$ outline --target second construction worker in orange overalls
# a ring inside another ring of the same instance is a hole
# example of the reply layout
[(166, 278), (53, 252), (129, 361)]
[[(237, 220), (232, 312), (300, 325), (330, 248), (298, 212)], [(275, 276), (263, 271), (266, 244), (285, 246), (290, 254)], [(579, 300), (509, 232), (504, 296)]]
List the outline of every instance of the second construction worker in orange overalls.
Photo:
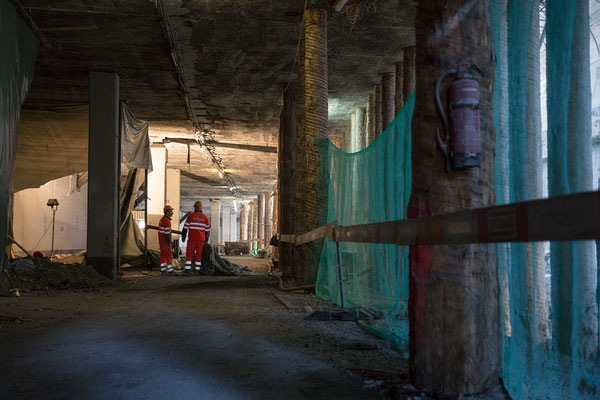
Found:
[(207, 216), (202, 213), (202, 202), (196, 201), (194, 204), (194, 212), (190, 213), (186, 219), (182, 233), (182, 240), (184, 241), (189, 230), (189, 238), (186, 251), (186, 261), (184, 273), (184, 276), (191, 276), (191, 265), (195, 253), (195, 271), (196, 275), (200, 274), (202, 255), (202, 251), (205, 241), (209, 241), (210, 231), (210, 222)]
[(161, 272), (163, 276), (169, 275), (171, 276), (175, 275), (173, 265), (173, 252), (171, 246), (172, 239), (171, 226), (171, 218), (173, 215), (173, 208), (168, 205), (163, 208), (164, 216), (160, 219), (159, 226), (158, 235), (160, 251)]

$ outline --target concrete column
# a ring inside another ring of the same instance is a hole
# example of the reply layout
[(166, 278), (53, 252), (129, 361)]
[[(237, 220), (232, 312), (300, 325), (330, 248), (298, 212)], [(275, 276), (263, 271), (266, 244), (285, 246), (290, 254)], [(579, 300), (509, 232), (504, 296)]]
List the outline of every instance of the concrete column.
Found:
[(367, 111), (366, 107), (360, 107), (359, 109), (360, 111), (362, 122), (360, 126), (359, 138), (358, 149), (361, 150), (367, 147), (368, 146), (367, 127)]
[(240, 213), (240, 240), (244, 241), (249, 239), (248, 238), (248, 211), (249, 207), (247, 204), (243, 203), (241, 204)]
[(404, 75), (404, 70), (403, 61), (399, 61), (395, 63), (395, 114), (397, 115), (403, 107), (404, 103), (403, 91)]
[(344, 145), (343, 150), (348, 153), (355, 152), (354, 147), (356, 128), (357, 123), (356, 122), (356, 113), (352, 113), (350, 117), (350, 129), (345, 132), (344, 139)]
[(265, 219), (264, 215), (265, 207), (265, 201), (264, 194), (258, 194), (257, 208), (258, 230), (259, 249), (264, 247), (265, 234), (264, 218)]
[(251, 201), (251, 202), (248, 203), (248, 218), (247, 222), (248, 226), (248, 239), (250, 243), (250, 249), (251, 253), (254, 246), (254, 239), (255, 241), (254, 230), (255, 226), (254, 225), (255, 207), (255, 203)]
[(416, 86), (416, 46), (411, 46), (413, 47), (408, 47), (403, 50), (404, 59), (403, 60), (403, 97), (405, 103), (410, 96), (415, 90)]
[(366, 142), (368, 147), (374, 140), (376, 136), (376, 119), (375, 94), (373, 93), (368, 95), (368, 126)]
[[(305, 44), (305, 129), (304, 133), (305, 139), (306, 155), (304, 168), (305, 172), (305, 188), (304, 201), (306, 205), (305, 213), (306, 231), (314, 230), (326, 222), (327, 212), (327, 191), (319, 189), (318, 185), (321, 160), (317, 143), (328, 136), (328, 86), (327, 41), (327, 11), (319, 9), (310, 9), (306, 11)], [(323, 240), (319, 240), (305, 246), (309, 251), (304, 253), (304, 263), (300, 264), (303, 268), (301, 280), (305, 282), (315, 282)]]
[(272, 235), (272, 220), (273, 216), (272, 209), (272, 197), (271, 192), (265, 192), (264, 195), (265, 202), (264, 225), (264, 236), (265, 240), (264, 244), (265, 248), (268, 244)]
[(387, 72), (382, 75), (382, 109), (383, 131), (390, 125), (393, 120), (395, 116), (395, 87), (396, 85), (395, 72)]
[(357, 107), (352, 115), (351, 131), (350, 140), (349, 152), (357, 152), (363, 149), (365, 124), (365, 108)]
[(97, 72), (90, 72), (90, 87), (88, 173), (88, 213), (87, 236), (87, 263), (104, 276), (115, 279), (120, 264), (119, 239), (119, 191), (120, 157), (119, 110), (119, 77), (117, 73)]
[(221, 243), (224, 243), (228, 241), (232, 241), (231, 238), (231, 208), (229, 207), (222, 207), (221, 214), (222, 212), (222, 228)]
[(221, 208), (219, 200), (210, 200), (210, 217), (211, 231), (209, 240), (209, 244), (214, 247), (219, 244), (220, 236), (220, 218)]
[(254, 209), (253, 218), (253, 229), (254, 247), (258, 249), (259, 247), (260, 249), (259, 234), (259, 214), (258, 216), (259, 205), (258, 198), (254, 200), (254, 204), (253, 211)]
[[(412, 190), (407, 217), (434, 215), (494, 205), (494, 158), (495, 140), (491, 92), (494, 76), (494, 59), (489, 26), (490, 0), (456, 0), (444, 3), (444, 12), (438, 12), (441, 2), (425, 1), (416, 3), (415, 33), (417, 40), (417, 63), (415, 111), (412, 123)], [(410, 361), (411, 379), (415, 387), (436, 397), (460, 397), (483, 392), (497, 386), (500, 380), (501, 351), (498, 273), (496, 247), (485, 244), (420, 246), (411, 248), (409, 281)], [(486, 72), (486, 78), (478, 78), (481, 89), (481, 136), (484, 153), (480, 167), (446, 173), (443, 158), (433, 141), (430, 133), (442, 128), (438, 112), (432, 99), (432, 90), (439, 75), (445, 70), (456, 67), (466, 57)], [(405, 52), (405, 73), (410, 64), (412, 49)], [(466, 8), (470, 10), (458, 20), (454, 18)], [(450, 33), (445, 27), (454, 23), (454, 29)], [(406, 85), (405, 93), (411, 89)]]
[(382, 84), (380, 83), (375, 86), (375, 135), (372, 141), (374, 141), (382, 132), (384, 128), (383, 125), (382, 101)]
[[(153, 164), (153, 170), (148, 173), (148, 187), (147, 192), (148, 198), (147, 207), (147, 220), (149, 225), (158, 226), (159, 222), (163, 215), (163, 209), (165, 205), (167, 181), (167, 171), (166, 167), (167, 151), (163, 144), (155, 144), (150, 146), (150, 150)], [(159, 250), (158, 236), (154, 230), (148, 230), (147, 244), (149, 249), (155, 250)]]
[[(297, 85), (292, 83), (283, 94), (283, 106), (282, 119), (280, 127), (280, 134), (278, 158), (279, 166), (278, 170), (279, 192), (279, 208), (278, 212), (279, 220), (280, 234), (294, 234), (294, 199), (295, 169), (296, 117), (297, 95)], [(285, 242), (281, 242), (279, 247), (280, 253), (279, 266), (282, 273), (282, 279), (287, 283), (293, 276), (294, 266), (293, 245)]]

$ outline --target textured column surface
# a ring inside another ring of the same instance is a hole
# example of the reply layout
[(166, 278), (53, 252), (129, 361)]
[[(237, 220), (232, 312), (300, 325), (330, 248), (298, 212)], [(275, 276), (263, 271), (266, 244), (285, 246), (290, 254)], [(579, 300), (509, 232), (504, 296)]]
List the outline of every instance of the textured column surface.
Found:
[(383, 129), (383, 115), (382, 100), (383, 102), (382, 93), (382, 84), (380, 83), (375, 86), (375, 133), (373, 141), (382, 133)]
[(404, 104), (403, 90), (404, 78), (404, 70), (403, 61), (399, 61), (395, 63), (395, 114), (397, 115), (403, 106)]
[(242, 203), (240, 209), (240, 240), (243, 241), (248, 240), (248, 207), (246, 204)]
[(366, 147), (366, 126), (367, 122), (366, 113), (366, 107), (359, 107), (356, 109), (357, 119), (357, 128), (356, 151), (360, 151)]
[(389, 73), (384, 73), (382, 76), (382, 112), (383, 130), (385, 130), (393, 120), (395, 116), (395, 88), (396, 86), (395, 75), (394, 71)]
[[(298, 60), (298, 74), (297, 97), (296, 120), (295, 155), (294, 183), (293, 187), (294, 193), (293, 220), (294, 232), (297, 236), (306, 232), (304, 195), (306, 170), (305, 168), (306, 158), (306, 143), (304, 131), (305, 123), (305, 41), (303, 38), (300, 44)], [(300, 280), (301, 269), (300, 265), (305, 265), (304, 254), (305, 248), (300, 246), (293, 246), (294, 267), (293, 274), (296, 281)]]
[(411, 94), (415, 91), (416, 85), (416, 47), (412, 46), (413, 47), (408, 47), (403, 50), (404, 59), (403, 60), (403, 76), (404, 80), (403, 87), (403, 95), (404, 101), (407, 101)]
[[(306, 155), (304, 166), (305, 174), (304, 194), (306, 231), (315, 230), (326, 218), (326, 191), (318, 189), (320, 166), (321, 162), (317, 142), (328, 137), (328, 80), (327, 47), (327, 10), (311, 9), (306, 11), (304, 80), (305, 88), (305, 112), (304, 143)], [(304, 256), (304, 260), (302, 281), (315, 281), (322, 241), (313, 242), (303, 247), (308, 247), (309, 251)]]
[(119, 188), (120, 166), (119, 103), (119, 77), (116, 73), (96, 72), (90, 72), (89, 142), (88, 163), (88, 213), (87, 236), (87, 263), (104, 276), (115, 279), (119, 265)]
[(264, 247), (265, 236), (264, 221), (265, 201), (264, 194), (259, 194), (257, 202), (257, 212), (258, 234), (259, 248)]
[(213, 246), (218, 245), (219, 241), (221, 226), (221, 205), (219, 200), (210, 200), (210, 219), (211, 231), (209, 239), (209, 243)]
[[(280, 234), (294, 234), (294, 190), (296, 129), (297, 84), (291, 83), (283, 94), (283, 105), (282, 120), (280, 126), (280, 134), (278, 159), (279, 165), (278, 173), (279, 185), (278, 201), (279, 207), (278, 213), (279, 231)], [(292, 278), (294, 269), (293, 245), (285, 242), (280, 242), (279, 248), (280, 256), (279, 264), (282, 275), (282, 279), (286, 282)]]
[(273, 216), (272, 209), (272, 204), (273, 198), (271, 192), (265, 192), (264, 195), (265, 202), (264, 225), (264, 233), (265, 239), (264, 246), (266, 247), (271, 239), (272, 233), (272, 220)]
[(250, 250), (251, 252), (254, 247), (254, 242), (255, 238), (254, 231), (255, 226), (254, 225), (255, 207), (255, 203), (252, 201), (248, 203), (248, 217), (247, 221), (248, 227), (248, 239), (250, 243)]
[[(439, 214), (494, 205), (493, 170), (495, 135), (492, 117), (491, 92), (494, 77), (493, 52), (491, 43), (489, 20), (490, 1), (457, 0), (450, 2), (439, 0), (425, 0), (417, 3), (416, 32), (417, 53), (416, 100), (413, 120), (412, 191), (408, 216)], [(438, 395), (458, 396), (479, 393), (499, 384), (500, 360), (499, 293), (495, 245), (450, 245), (445, 246), (421, 246), (411, 249), (409, 317), (410, 323), (410, 371), (413, 384), (421, 390)], [(438, 76), (447, 69), (454, 68), (466, 58), (484, 70), (487, 78), (481, 78), (481, 115), (482, 167), (445, 173), (444, 160), (431, 134), (442, 127), (438, 113), (432, 100), (432, 89)], [(410, 63), (412, 49), (404, 52), (405, 72)], [(452, 21), (456, 21), (452, 30), (444, 29)]]
[(373, 142), (376, 136), (376, 113), (375, 98), (375, 94), (373, 93), (368, 95), (368, 125), (366, 142), (368, 146)]

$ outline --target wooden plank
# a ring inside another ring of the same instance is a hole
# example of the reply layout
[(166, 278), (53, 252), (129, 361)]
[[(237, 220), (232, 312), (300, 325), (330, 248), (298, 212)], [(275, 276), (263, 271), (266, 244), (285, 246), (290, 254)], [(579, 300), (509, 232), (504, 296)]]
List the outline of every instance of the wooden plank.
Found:
[(384, 243), (402, 245), (415, 245), (458, 244), (515, 242), (589, 240), (600, 239), (600, 192), (588, 192), (544, 199), (421, 218), (333, 228), (333, 240), (343, 242)]
[(280, 242), (284, 242), (294, 244), (295, 242), (295, 235), (293, 234), (281, 234), (280, 237)]
[(333, 221), (333, 222), (306, 233), (302, 235), (296, 237), (295, 242), (296, 246), (320, 239), (325, 237), (329, 237), (332, 241), (333, 239), (332, 232), (333, 234), (333, 228), (337, 225), (337, 221)]

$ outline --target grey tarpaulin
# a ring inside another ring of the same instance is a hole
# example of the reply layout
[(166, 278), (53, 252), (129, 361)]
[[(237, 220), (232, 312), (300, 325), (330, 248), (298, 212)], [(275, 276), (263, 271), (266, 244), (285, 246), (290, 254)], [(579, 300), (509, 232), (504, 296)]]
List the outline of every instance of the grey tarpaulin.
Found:
[[(0, 249), (6, 249), (7, 241), (9, 214), (11, 207), (12, 189), (18, 137), (18, 127), (20, 116), (20, 108), (27, 95), (34, 73), (38, 44), (38, 40), (10, 3), (6, 0), (0, 0), (0, 52), (1, 56), (0, 69), (0, 226)], [(6, 252), (2, 251), (0, 255), (0, 272), (3, 268), (8, 259)]]
[(136, 118), (129, 110), (125, 103), (121, 103), (121, 141), (122, 163), (126, 165), (129, 169), (139, 168), (146, 169), (150, 171), (153, 169), (149, 145), (150, 145), (148, 133), (148, 122)]

